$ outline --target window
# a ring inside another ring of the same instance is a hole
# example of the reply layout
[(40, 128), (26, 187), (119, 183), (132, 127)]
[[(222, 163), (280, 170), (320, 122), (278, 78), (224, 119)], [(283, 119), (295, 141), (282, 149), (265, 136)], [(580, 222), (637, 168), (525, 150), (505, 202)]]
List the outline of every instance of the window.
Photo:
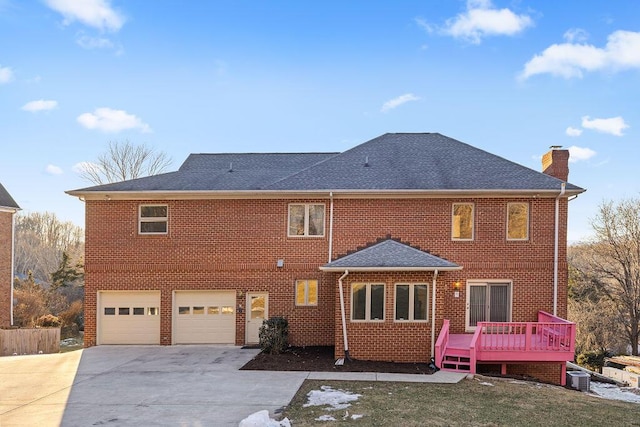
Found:
[(507, 203), (507, 240), (528, 240), (529, 223), (529, 205), (526, 203)]
[(222, 306), (221, 311), (223, 315), (232, 314), (234, 313), (234, 307), (232, 306)]
[(428, 318), (428, 286), (425, 284), (396, 284), (395, 291), (395, 320), (400, 321), (426, 321)]
[(217, 315), (221, 312), (220, 311), (219, 307), (215, 306), (212, 306), (208, 307), (208, 312), (207, 310), (208, 315)]
[(467, 329), (472, 330), (476, 327), (478, 322), (509, 322), (511, 318), (511, 283), (471, 283), (468, 285), (467, 300)]
[(139, 234), (166, 234), (168, 226), (168, 205), (141, 205), (139, 208)]
[(133, 315), (144, 315), (144, 307), (134, 307), (133, 310)]
[(324, 236), (324, 228), (325, 204), (289, 204), (289, 213), (288, 236), (316, 236), (320, 237)]
[(380, 321), (384, 321), (384, 306), (385, 288), (384, 284), (353, 283), (351, 287), (351, 301), (352, 299), (351, 316), (351, 320)]
[(178, 314), (181, 315), (189, 315), (190, 313), (190, 307), (188, 306), (180, 306), (178, 309)]
[(457, 240), (473, 240), (474, 234), (474, 205), (471, 203), (454, 203), (452, 213), (452, 239)]
[(107, 315), (115, 315), (115, 307), (105, 307), (104, 310), (104, 314)]
[(318, 290), (318, 280), (296, 280), (295, 288), (296, 295), (295, 300), (297, 306), (317, 306)]
[(154, 316), (159, 314), (159, 308), (157, 307), (149, 307), (147, 312), (147, 316), (148, 315)]
[(119, 307), (118, 311), (118, 315), (129, 315), (130, 313), (130, 308), (128, 307)]
[(204, 306), (194, 306), (192, 309), (192, 314), (197, 315), (204, 314), (205, 311)]

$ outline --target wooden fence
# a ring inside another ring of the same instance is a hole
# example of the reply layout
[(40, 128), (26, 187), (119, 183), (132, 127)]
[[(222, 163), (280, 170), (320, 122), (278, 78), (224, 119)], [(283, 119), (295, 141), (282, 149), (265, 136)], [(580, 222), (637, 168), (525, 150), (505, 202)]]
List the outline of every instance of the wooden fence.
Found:
[(36, 328), (34, 329), (0, 329), (0, 356), (20, 355), (31, 354), (41, 354), (58, 353), (60, 350), (60, 328)]

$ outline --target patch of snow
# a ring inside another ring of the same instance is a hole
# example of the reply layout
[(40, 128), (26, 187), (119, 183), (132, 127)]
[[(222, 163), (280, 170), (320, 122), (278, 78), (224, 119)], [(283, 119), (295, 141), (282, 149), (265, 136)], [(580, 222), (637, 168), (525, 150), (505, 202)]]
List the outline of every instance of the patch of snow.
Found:
[(321, 415), (320, 417), (316, 418), (315, 417), (315, 421), (336, 421), (336, 420), (333, 416), (329, 415)]
[(348, 402), (356, 401), (361, 395), (342, 390), (335, 390), (328, 386), (321, 386), (321, 390), (312, 390), (307, 394), (308, 400), (302, 407), (317, 406), (330, 406), (329, 410), (338, 410), (345, 409), (352, 405)]
[(239, 423), (239, 427), (291, 427), (291, 424), (287, 417), (282, 420), (278, 421), (274, 420), (269, 417), (269, 412), (266, 410), (262, 410), (248, 416)]
[(633, 390), (639, 390), (634, 388), (624, 387), (619, 387), (616, 385), (597, 382), (590, 382), (590, 391), (598, 396), (606, 399), (624, 401), (634, 403), (640, 403), (640, 394), (635, 393)]
[(486, 386), (490, 386), (493, 387), (494, 385), (488, 382), (480, 382), (480, 385)]
[(364, 417), (363, 416), (362, 414), (353, 414), (352, 416), (351, 414), (351, 419), (356, 420)]

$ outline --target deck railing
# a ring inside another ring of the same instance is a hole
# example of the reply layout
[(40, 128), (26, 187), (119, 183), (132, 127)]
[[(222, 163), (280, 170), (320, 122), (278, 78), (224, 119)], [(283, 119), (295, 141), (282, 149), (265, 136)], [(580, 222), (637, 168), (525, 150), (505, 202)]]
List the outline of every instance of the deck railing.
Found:
[(443, 326), (436, 342), (435, 347), (435, 360), (436, 366), (440, 367), (442, 363), (444, 357), (445, 349), (447, 348), (449, 340), (449, 327), (450, 323), (448, 319), (444, 319)]
[(575, 324), (545, 312), (538, 312), (538, 322), (479, 322), (470, 346), (481, 352), (502, 351), (531, 352), (538, 352), (561, 351), (573, 354), (575, 347)]

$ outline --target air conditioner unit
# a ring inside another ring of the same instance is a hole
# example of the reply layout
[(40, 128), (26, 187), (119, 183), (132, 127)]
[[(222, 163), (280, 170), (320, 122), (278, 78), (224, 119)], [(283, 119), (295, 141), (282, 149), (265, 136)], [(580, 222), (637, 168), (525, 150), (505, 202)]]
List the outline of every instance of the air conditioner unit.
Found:
[(575, 389), (582, 391), (590, 391), (590, 376), (587, 372), (573, 371), (567, 371), (566, 374), (567, 385)]

